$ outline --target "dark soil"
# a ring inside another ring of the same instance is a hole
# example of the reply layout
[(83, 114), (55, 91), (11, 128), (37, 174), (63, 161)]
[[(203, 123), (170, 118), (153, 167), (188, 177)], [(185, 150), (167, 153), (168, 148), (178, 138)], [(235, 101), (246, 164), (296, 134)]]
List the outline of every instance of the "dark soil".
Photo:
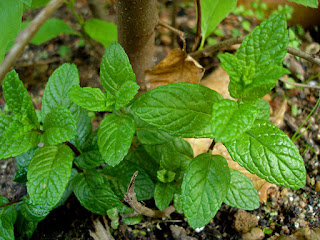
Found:
[[(318, 156), (320, 147), (320, 116), (318, 108), (305, 126), (311, 121), (311, 126), (296, 143), (304, 160), (308, 175), (306, 187), (298, 190), (294, 190), (281, 187), (270, 195), (267, 204), (261, 204), (259, 209), (249, 212), (258, 217), (258, 228), (264, 230), (266, 239), (275, 239), (282, 234), (289, 235), (299, 229), (307, 227), (320, 228), (320, 187), (319, 160)], [(16, 69), (29, 91), (38, 110), (41, 106), (41, 99), (46, 82), (51, 73), (61, 64), (65, 62), (75, 63), (78, 67), (82, 86), (100, 87), (99, 70), (100, 60), (104, 49), (96, 43), (96, 49), (92, 49), (88, 43), (83, 47), (78, 47), (79, 37), (63, 35), (40, 46), (29, 45), (18, 62)], [(206, 227), (198, 232), (189, 227), (182, 215), (175, 213), (168, 220), (144, 218), (142, 222), (133, 226), (127, 226), (121, 223), (118, 229), (111, 234), (117, 239), (174, 239), (169, 225), (177, 225), (183, 227), (187, 235), (196, 239), (241, 239), (242, 234), (235, 230), (235, 213), (239, 210), (223, 205), (215, 217)], [(100, 217), (91, 213), (81, 206), (73, 194), (63, 206), (52, 211), (46, 219), (39, 223), (38, 227), (32, 238), (33, 240), (42, 239), (50, 240), (67, 239), (91, 239), (89, 232), (94, 230), (93, 220)], [(282, 129), (291, 137), (306, 118), (315, 105), (319, 95), (318, 91), (314, 89), (300, 88), (286, 89), (283, 83), (279, 83), (273, 92), (271, 103), (274, 112), (278, 109), (282, 99), (288, 99), (288, 106), (284, 116)], [(11, 158), (0, 162), (0, 195), (7, 197), (11, 201), (19, 199), (26, 193), (26, 185), (12, 182), (16, 168), (15, 159)], [(194, 8), (185, 5), (180, 12), (181, 29), (192, 32), (187, 27), (195, 22)], [(76, 22), (70, 11), (67, 7), (62, 7), (54, 15), (63, 19), (75, 29), (80, 31), (80, 27)], [(159, 32), (156, 40), (158, 61), (166, 55), (170, 47), (164, 43)], [(230, 32), (231, 28), (239, 25), (239, 18), (232, 15), (221, 24), (225, 32)], [(216, 57), (210, 57), (199, 60), (210, 72), (219, 64)], [(77, 11), (86, 19), (90, 18), (90, 12), (85, 4), (80, 1), (77, 5)], [(310, 66), (303, 63), (306, 77), (312, 76), (319, 72), (320, 68)], [(72, 50), (68, 56), (62, 57), (57, 53), (60, 45), (65, 45)], [(161, 12), (162, 16), (168, 16), (171, 11), (167, 8), (163, 8)], [(36, 11), (26, 13), (24, 19), (32, 19)], [(294, 117), (291, 110), (294, 105), (298, 110), (298, 114)], [(146, 206), (154, 207), (153, 201), (147, 201)], [(5, 104), (1, 94), (0, 103), (1, 108)], [(319, 84), (319, 77), (314, 80)], [(191, 32), (190, 42), (193, 38)]]

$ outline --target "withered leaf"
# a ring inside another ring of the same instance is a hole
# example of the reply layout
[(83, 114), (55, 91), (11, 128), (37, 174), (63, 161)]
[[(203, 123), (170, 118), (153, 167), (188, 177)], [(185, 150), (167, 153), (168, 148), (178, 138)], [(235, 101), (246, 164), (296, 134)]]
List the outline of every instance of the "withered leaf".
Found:
[(191, 57), (187, 54), (181, 50), (177, 48), (170, 51), (167, 57), (162, 60), (154, 69), (145, 71), (145, 79), (148, 91), (157, 87), (171, 83), (183, 82), (192, 83), (199, 83), (204, 73), (205, 69), (197, 62)]

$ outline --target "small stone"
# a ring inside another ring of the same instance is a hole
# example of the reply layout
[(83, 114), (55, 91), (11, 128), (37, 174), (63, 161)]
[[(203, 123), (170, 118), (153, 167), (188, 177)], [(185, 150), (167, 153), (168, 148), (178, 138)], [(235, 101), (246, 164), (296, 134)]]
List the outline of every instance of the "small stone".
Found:
[(317, 181), (315, 185), (315, 191), (320, 192), (320, 181)]
[(281, 197), (283, 197), (284, 198), (288, 196), (288, 190), (289, 189), (285, 188), (281, 191)]
[(245, 233), (250, 231), (250, 230), (258, 225), (258, 218), (254, 215), (249, 213), (244, 210), (241, 209), (237, 211), (237, 213), (233, 216), (235, 217), (234, 222), (234, 226), (235, 230), (241, 233)]
[(281, 227), (281, 233), (285, 234), (289, 234), (290, 232), (289, 228), (287, 228), (289, 227), (285, 225)]
[(242, 240), (255, 240), (264, 239), (265, 235), (262, 229), (258, 228), (254, 227), (256, 228), (252, 228), (250, 232), (244, 233), (242, 236)]
[(305, 208), (306, 207), (306, 203), (304, 201), (300, 200), (299, 203), (299, 204), (301, 208)]

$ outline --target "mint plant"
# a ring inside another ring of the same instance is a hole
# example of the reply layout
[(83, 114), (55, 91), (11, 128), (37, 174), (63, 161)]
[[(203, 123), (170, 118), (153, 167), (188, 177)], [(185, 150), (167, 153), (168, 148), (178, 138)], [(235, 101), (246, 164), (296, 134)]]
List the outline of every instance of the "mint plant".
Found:
[[(248, 35), (235, 55), (225, 54), (219, 56), (223, 67), (230, 76), (229, 92), (237, 101), (226, 100), (217, 92), (198, 84), (184, 83), (175, 83), (159, 87), (135, 98), (139, 88), (127, 56), (121, 46), (114, 42), (106, 50), (101, 63), (100, 73), (103, 90), (89, 87), (81, 88), (77, 68), (71, 64), (62, 64), (50, 77), (43, 94), (41, 111), (37, 113), (27, 92), (15, 71), (8, 73), (3, 83), (4, 98), (12, 114), (0, 114), (0, 158), (17, 157), (18, 170), (16, 176), (17, 182), (26, 182), (28, 193), (20, 202), (11, 205), (2, 197), (0, 232), (7, 239), (14, 239), (14, 227), (25, 237), (30, 238), (38, 223), (46, 217), (51, 210), (60, 206), (73, 191), (81, 205), (93, 213), (110, 216), (116, 229), (119, 219), (116, 214), (122, 214), (124, 223), (134, 224), (141, 220), (141, 216), (127, 217), (135, 211), (121, 201), (126, 193), (133, 174), (139, 172), (135, 182), (135, 190), (138, 201), (154, 198), (156, 206), (161, 210), (166, 209), (172, 201), (177, 211), (182, 211), (191, 227), (196, 228), (204, 226), (213, 218), (223, 202), (234, 207), (251, 210), (259, 207), (258, 194), (250, 180), (240, 172), (230, 169), (227, 162), (222, 156), (214, 155), (209, 151), (194, 158), (192, 148), (183, 138), (212, 138), (217, 142), (221, 141), (226, 147), (233, 159), (249, 171), (272, 183), (295, 189), (304, 187), (306, 179), (306, 170), (299, 152), (288, 136), (268, 121), (270, 110), (268, 104), (260, 99), (275, 86), (277, 79), (289, 72), (281, 66), (288, 42), (288, 34), (284, 13), (270, 17)], [(107, 112), (98, 129), (93, 132), (88, 111)]]

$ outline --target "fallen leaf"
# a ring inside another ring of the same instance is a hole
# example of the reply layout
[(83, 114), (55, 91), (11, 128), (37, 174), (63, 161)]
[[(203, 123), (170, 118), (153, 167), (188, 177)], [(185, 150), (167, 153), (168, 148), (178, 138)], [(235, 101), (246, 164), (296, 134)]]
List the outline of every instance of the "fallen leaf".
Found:
[(165, 85), (171, 83), (183, 82), (192, 83), (199, 83), (204, 73), (205, 69), (196, 61), (191, 57), (181, 50), (177, 48), (170, 51), (167, 57), (162, 60), (154, 69), (145, 71), (145, 78), (147, 89), (148, 91), (160, 86)]
[(277, 126), (279, 128), (281, 128), (284, 124), (284, 116), (288, 105), (286, 100), (287, 99), (283, 100), (279, 108), (275, 111), (274, 116), (273, 115), (270, 119), (270, 122)]
[(194, 153), (194, 157), (198, 156), (199, 154), (207, 152), (213, 140), (209, 138), (198, 138), (200, 139), (194, 138), (186, 138), (185, 140), (190, 144), (192, 148)]
[(220, 66), (216, 69), (204, 79), (199, 83), (211, 89), (216, 91), (223, 96), (223, 98), (227, 99), (231, 99), (234, 100), (230, 95), (229, 90), (228, 92), (228, 87), (230, 80), (229, 76), (225, 70)]

